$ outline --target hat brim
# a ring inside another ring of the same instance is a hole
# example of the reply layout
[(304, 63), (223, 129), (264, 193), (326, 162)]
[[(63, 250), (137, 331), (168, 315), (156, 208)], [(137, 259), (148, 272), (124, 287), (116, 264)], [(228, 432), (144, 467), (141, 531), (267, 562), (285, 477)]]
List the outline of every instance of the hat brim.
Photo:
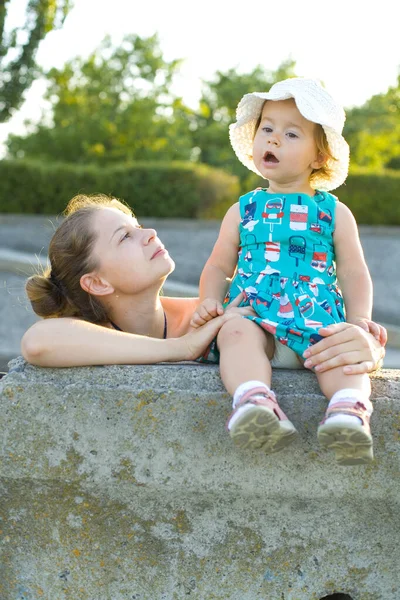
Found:
[[(265, 100), (285, 100), (293, 97), (300, 112), (308, 120), (318, 123), (306, 102), (301, 103), (299, 98), (295, 98), (295, 94), (289, 92), (283, 93), (262, 93), (254, 92), (243, 97), (237, 108), (237, 121), (229, 126), (229, 135), (232, 146), (239, 160), (250, 170), (263, 177), (254, 164), (252, 155), (255, 130)], [(330, 173), (330, 177), (323, 176), (319, 177), (317, 172), (313, 174), (312, 187), (324, 191), (329, 191), (335, 189), (344, 183), (348, 173), (349, 163), (349, 147), (343, 136), (334, 129), (323, 123), (319, 123), (324, 128), (331, 154), (335, 158), (327, 160), (327, 166)]]

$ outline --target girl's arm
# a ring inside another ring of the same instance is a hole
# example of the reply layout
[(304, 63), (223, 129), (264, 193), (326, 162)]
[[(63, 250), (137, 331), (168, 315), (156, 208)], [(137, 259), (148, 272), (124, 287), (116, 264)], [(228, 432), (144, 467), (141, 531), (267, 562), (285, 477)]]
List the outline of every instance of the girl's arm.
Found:
[(235, 203), (227, 212), (222, 222), (218, 238), (202, 272), (200, 279), (199, 288), (200, 302), (192, 316), (191, 327), (198, 327), (216, 316), (223, 314), (222, 300), (224, 299), (229, 282), (233, 275), (236, 267), (238, 255), (238, 250), (240, 241), (238, 228), (240, 221), (240, 215), (239, 204)]
[(22, 355), (29, 363), (46, 367), (62, 367), (116, 364), (151, 364), (168, 361), (193, 360), (199, 356), (217, 334), (223, 323), (231, 318), (238, 318), (233, 314), (228, 312), (196, 330), (177, 338), (158, 339), (118, 331), (73, 318), (61, 318), (47, 319), (37, 322), (24, 334), (21, 344)]
[(336, 211), (336, 224), (334, 238), (338, 281), (343, 294), (346, 312), (346, 321), (360, 326), (369, 331), (368, 323), (371, 319), (373, 294), (371, 278), (364, 257), (355, 219), (350, 210), (342, 203), (338, 201)]
[(365, 325), (370, 321), (372, 306), (372, 282), (364, 258), (355, 220), (349, 209), (338, 201), (336, 213), (336, 227), (334, 236), (338, 277), (345, 301), (347, 323), (339, 323), (320, 329), (319, 332), (325, 339), (308, 348), (304, 354), (306, 368), (315, 367), (317, 371), (322, 372), (341, 366), (346, 374), (358, 374), (373, 371), (381, 366), (385, 351), (382, 343), (371, 335)]
[(213, 298), (220, 301), (223, 300), (226, 292), (227, 284), (234, 273), (238, 258), (238, 250), (240, 241), (238, 228), (240, 221), (239, 203), (235, 203), (227, 212), (222, 222), (218, 238), (202, 272), (200, 279), (200, 303), (207, 298)]

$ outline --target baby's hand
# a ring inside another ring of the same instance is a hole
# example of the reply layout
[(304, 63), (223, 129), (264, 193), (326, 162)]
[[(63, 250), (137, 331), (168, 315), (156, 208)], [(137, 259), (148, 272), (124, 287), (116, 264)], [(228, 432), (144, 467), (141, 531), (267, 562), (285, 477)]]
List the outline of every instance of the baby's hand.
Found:
[(380, 344), (384, 347), (386, 345), (387, 341), (387, 332), (386, 328), (379, 324), (374, 322), (375, 321), (369, 321), (368, 324), (369, 328), (369, 332), (374, 336), (376, 340), (378, 340)]
[(366, 319), (361, 319), (361, 318), (354, 321), (353, 320), (353, 324), (357, 325), (366, 331), (372, 334), (377, 341), (384, 347), (387, 342), (387, 330), (381, 325), (373, 321)]
[(190, 327), (197, 328), (205, 324), (205, 323), (218, 316), (224, 314), (224, 310), (221, 302), (215, 299), (210, 298), (206, 298), (197, 306), (196, 310), (193, 314), (190, 324)]

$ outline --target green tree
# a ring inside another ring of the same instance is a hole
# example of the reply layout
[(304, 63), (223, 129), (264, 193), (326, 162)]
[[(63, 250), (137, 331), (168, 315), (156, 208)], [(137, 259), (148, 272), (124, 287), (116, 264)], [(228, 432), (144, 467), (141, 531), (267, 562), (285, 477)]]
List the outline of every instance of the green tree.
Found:
[(224, 73), (217, 70), (214, 81), (205, 82), (198, 112), (194, 115), (192, 124), (194, 144), (198, 149), (200, 161), (210, 165), (226, 169), (237, 175), (243, 180), (248, 175), (248, 171), (237, 159), (229, 143), (228, 130), (229, 124), (235, 121), (235, 113), (238, 102), (244, 94), (254, 91), (268, 91), (273, 84), (283, 79), (295, 76), (295, 61), (288, 59), (281, 64), (276, 71), (270, 71), (259, 65), (250, 73), (240, 74), (233, 68)]
[(396, 86), (390, 87), (386, 93), (375, 95), (360, 107), (356, 107), (348, 111), (344, 134), (351, 148), (351, 158), (352, 164), (373, 169), (388, 168), (400, 169), (400, 74)]
[(16, 109), (20, 107), (23, 101), (23, 93), (29, 88), (39, 72), (35, 61), (36, 53), (40, 42), (51, 30), (61, 27), (71, 7), (71, 0), (29, 0), (26, 9), (25, 26), (7, 31), (6, 24), (7, 10), (10, 4), (10, 0), (0, 0), (0, 123), (7, 121)]
[(34, 132), (25, 137), (10, 136), (8, 142), (9, 154), (13, 157), (21, 156), (72, 162), (101, 164), (131, 160), (156, 160), (189, 159), (192, 145), (186, 116), (189, 112), (180, 99), (170, 93), (171, 81), (181, 61), (175, 60), (168, 62), (163, 59), (160, 49), (157, 34), (147, 38), (132, 35), (126, 36), (119, 47), (114, 48), (109, 37), (87, 59), (77, 58), (70, 61), (61, 69), (51, 69), (47, 75), (50, 84), (45, 97), (53, 107), (52, 123), (44, 116)]

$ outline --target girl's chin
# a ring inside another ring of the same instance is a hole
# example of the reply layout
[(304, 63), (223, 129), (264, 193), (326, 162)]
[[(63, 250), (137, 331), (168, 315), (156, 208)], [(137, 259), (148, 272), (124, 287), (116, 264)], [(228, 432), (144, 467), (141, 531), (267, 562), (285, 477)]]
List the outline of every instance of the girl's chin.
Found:
[(172, 273), (175, 269), (175, 262), (168, 254), (168, 258), (169, 268), (168, 275)]
[(157, 265), (154, 272), (156, 277), (156, 273), (160, 274), (161, 273), (165, 278), (172, 273), (175, 269), (175, 262), (170, 256), (167, 251), (155, 257), (154, 262), (154, 265), (158, 264)]
[(169, 259), (167, 264), (165, 270), (162, 275), (162, 280), (163, 284), (172, 273), (174, 272), (175, 268), (175, 262), (171, 259)]

